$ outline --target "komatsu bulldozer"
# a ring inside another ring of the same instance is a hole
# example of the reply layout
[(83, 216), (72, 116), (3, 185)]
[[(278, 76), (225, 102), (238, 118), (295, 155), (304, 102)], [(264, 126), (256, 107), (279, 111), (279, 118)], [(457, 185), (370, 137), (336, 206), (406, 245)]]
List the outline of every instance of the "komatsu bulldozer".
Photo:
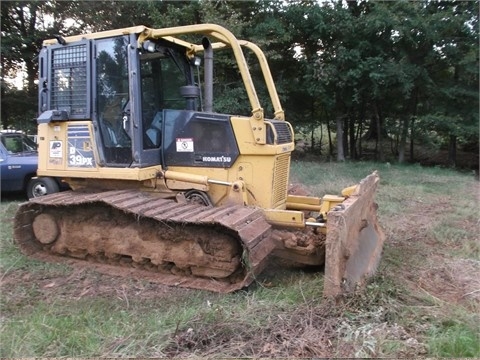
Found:
[[(14, 238), (23, 252), (37, 259), (82, 264), (110, 274), (138, 277), (168, 285), (223, 292), (230, 292), (248, 286), (264, 268), (270, 256), (279, 256), (298, 264), (325, 266), (324, 294), (328, 296), (352, 291), (373, 274), (381, 256), (384, 236), (377, 222), (374, 194), (379, 178), (376, 172), (339, 194), (316, 197), (288, 194), (291, 154), (294, 149), (294, 131), (285, 118), (265, 56), (257, 45), (237, 38), (228, 29), (212, 24), (195, 25), (156, 29), (140, 26), (54, 39), (44, 41), (39, 57), (38, 137), (39, 149), (38, 176), (61, 177), (72, 190), (31, 199), (19, 207), (15, 217)], [(213, 84), (214, 54), (228, 51), (242, 79), (250, 106), (241, 116), (214, 112)], [(249, 51), (258, 61), (273, 109), (271, 116), (267, 118), (259, 101), (243, 51)]]

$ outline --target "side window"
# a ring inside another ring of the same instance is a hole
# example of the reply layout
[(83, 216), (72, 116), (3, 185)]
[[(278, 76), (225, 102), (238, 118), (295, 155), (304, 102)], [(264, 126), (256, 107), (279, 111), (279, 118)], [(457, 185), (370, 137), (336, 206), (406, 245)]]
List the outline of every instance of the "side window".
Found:
[(9, 154), (13, 154), (21, 152), (21, 143), (13, 137), (9, 136), (6, 136), (2, 137), (2, 142), (4, 146)]
[(33, 140), (26, 136), (22, 136), (23, 150), (29, 152), (36, 151), (38, 146), (37, 145)]
[(172, 109), (178, 109), (180, 110), (185, 109), (185, 98), (181, 95), (180, 90), (182, 86), (186, 85), (186, 80), (185, 75), (171, 56), (163, 61), (162, 66), (162, 72), (164, 75), (164, 81), (162, 85), (164, 94), (165, 108)]
[(142, 116), (143, 128), (145, 131), (143, 142), (144, 149), (156, 148), (160, 146), (161, 142), (161, 134), (162, 112), (164, 105), (164, 100), (162, 88), (162, 84), (163, 80), (161, 68), (161, 62), (159, 58), (154, 60), (141, 62), (141, 70)]
[[(7, 154), (5, 149), (4, 151), (4, 146), (0, 146), (0, 162), (8, 160), (7, 159)], [(3, 145), (3, 140), (2, 143)]]
[(156, 53), (146, 53), (140, 55), (141, 63), (142, 113), (143, 128), (145, 132), (144, 137), (144, 149), (159, 148), (161, 141), (161, 134), (162, 112), (165, 109), (175, 109), (182, 110), (186, 108), (186, 100), (182, 95), (180, 89), (187, 84), (187, 74), (185, 66), (185, 61), (180, 54), (171, 49), (159, 46)]
[(97, 114), (104, 143), (106, 147), (130, 147), (130, 139), (123, 129), (123, 124), (122, 120), (124, 108), (127, 105), (129, 92), (128, 87), (128, 68), (126, 48), (128, 43), (126, 38), (122, 37), (102, 40), (97, 41), (96, 48), (97, 93)]

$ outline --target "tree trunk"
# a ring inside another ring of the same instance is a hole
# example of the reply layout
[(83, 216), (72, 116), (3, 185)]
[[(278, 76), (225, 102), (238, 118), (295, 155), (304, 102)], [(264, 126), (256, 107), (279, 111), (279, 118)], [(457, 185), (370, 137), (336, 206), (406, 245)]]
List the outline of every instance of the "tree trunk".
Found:
[(363, 133), (364, 125), (366, 117), (366, 103), (367, 102), (363, 101), (362, 102), (359, 115), (359, 122), (357, 130), (357, 134), (356, 139), (357, 139), (358, 147), (356, 152), (358, 160), (359, 159), (361, 159), (363, 151), (362, 150), (362, 145)]
[(375, 127), (376, 125), (377, 138), (376, 143), (377, 159), (382, 162), (383, 162), (385, 158), (382, 146), (382, 128), (381, 124), (383, 123), (380, 110), (378, 105), (375, 101), (374, 106), (375, 118), (376, 122)]
[(349, 116), (348, 115), (343, 117), (343, 149), (344, 159), (349, 157), (348, 137)]
[(415, 133), (414, 128), (415, 122), (418, 106), (418, 96), (419, 90), (418, 92), (418, 87), (415, 87), (413, 95), (413, 105), (412, 114), (410, 122), (410, 162), (414, 162), (414, 141)]
[(414, 144), (415, 130), (414, 126), (415, 124), (415, 116), (412, 116), (411, 120), (410, 133), (410, 162), (414, 163)]
[(326, 113), (326, 120), (328, 136), (329, 148), (329, 158), (331, 159), (333, 156), (333, 145), (331, 133), (330, 120), (328, 113)]
[(37, 93), (37, 86), (35, 82), (37, 75), (37, 68), (36, 63), (32, 61), (34, 60), (29, 59), (25, 61), (26, 70), (27, 76), (27, 92), (30, 97), (36, 97)]
[(454, 135), (450, 135), (449, 142), (448, 162), (449, 166), (453, 168), (456, 167), (456, 147), (457, 137)]
[(409, 121), (407, 116), (406, 115), (402, 122), (401, 134), (400, 139), (398, 150), (398, 162), (400, 163), (404, 163), (405, 161), (405, 153), (407, 140), (408, 128)]
[[(315, 128), (315, 124), (313, 123), (309, 126), (311, 126), (311, 144), (310, 149), (311, 153), (314, 153), (315, 149), (315, 138), (314, 134)], [(314, 119), (315, 117), (315, 113), (314, 100), (315, 99), (311, 98), (310, 105), (310, 119)]]
[(311, 144), (310, 149), (311, 153), (314, 153), (315, 143), (315, 139), (314, 135), (315, 127), (313, 124), (311, 127)]
[(351, 159), (355, 159), (357, 158), (356, 149), (356, 143), (355, 124), (355, 117), (350, 115), (349, 120), (349, 125), (350, 143), (349, 141), (350, 149), (350, 157)]
[(343, 131), (343, 124), (344, 122), (342, 116), (337, 116), (336, 120), (337, 140), (337, 161), (345, 161), (344, 149), (344, 145), (343, 138), (344, 140)]
[[(36, 87), (35, 80), (37, 76), (37, 63), (33, 56), (31, 56), (24, 59), (25, 64), (26, 68), (27, 78), (27, 91), (29, 96), (36, 97)], [(30, 18), (24, 23), (23, 34), (24, 38), (28, 39), (35, 33), (35, 29), (37, 18), (37, 13), (38, 5), (34, 3), (29, 6)], [(34, 55), (37, 50), (37, 46), (33, 43), (27, 43), (26, 46), (30, 53)], [(22, 15), (24, 10), (22, 8)]]
[(322, 154), (322, 150), (323, 134), (323, 127), (320, 123), (320, 132), (319, 145), (319, 149), (318, 154), (320, 155)]
[(362, 141), (363, 125), (364, 119), (363, 117), (360, 121), (360, 124), (359, 124), (357, 137), (358, 141), (358, 156), (359, 160), (361, 158), (363, 154), (362, 147)]

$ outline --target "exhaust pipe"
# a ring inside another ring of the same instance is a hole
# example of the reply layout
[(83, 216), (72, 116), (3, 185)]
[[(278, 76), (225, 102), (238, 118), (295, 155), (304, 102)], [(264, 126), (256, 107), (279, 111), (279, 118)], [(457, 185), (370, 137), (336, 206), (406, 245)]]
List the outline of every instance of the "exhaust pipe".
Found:
[(202, 40), (202, 44), (204, 49), (204, 88), (205, 86), (204, 95), (204, 101), (205, 103), (204, 108), (205, 112), (213, 112), (213, 50), (210, 42), (208, 38), (204, 37)]

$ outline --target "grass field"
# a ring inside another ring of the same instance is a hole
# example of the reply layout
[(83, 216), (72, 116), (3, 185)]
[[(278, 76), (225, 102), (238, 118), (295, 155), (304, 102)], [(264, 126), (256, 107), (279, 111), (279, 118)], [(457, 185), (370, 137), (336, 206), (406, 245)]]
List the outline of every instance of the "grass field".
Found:
[(323, 273), (283, 267), (274, 260), (250, 288), (229, 295), (166, 287), (148, 282), (102, 275), (90, 270), (30, 260), (19, 252), (12, 239), (12, 218), (21, 199), (3, 199), (0, 206), (1, 233), (0, 264), (1, 308), (0, 357), (206, 357), (210, 358), (245, 357), (480, 357), (479, 339), (480, 307), (480, 223), (479, 214), (480, 186), (472, 174), (445, 169), (370, 163), (331, 163), (293, 162), (291, 181), (302, 183), (316, 195), (334, 193), (358, 181), (373, 170), (379, 170), (381, 180), (377, 195), (380, 222), (387, 236), (383, 257), (376, 275), (364, 291), (336, 302), (322, 297)]

